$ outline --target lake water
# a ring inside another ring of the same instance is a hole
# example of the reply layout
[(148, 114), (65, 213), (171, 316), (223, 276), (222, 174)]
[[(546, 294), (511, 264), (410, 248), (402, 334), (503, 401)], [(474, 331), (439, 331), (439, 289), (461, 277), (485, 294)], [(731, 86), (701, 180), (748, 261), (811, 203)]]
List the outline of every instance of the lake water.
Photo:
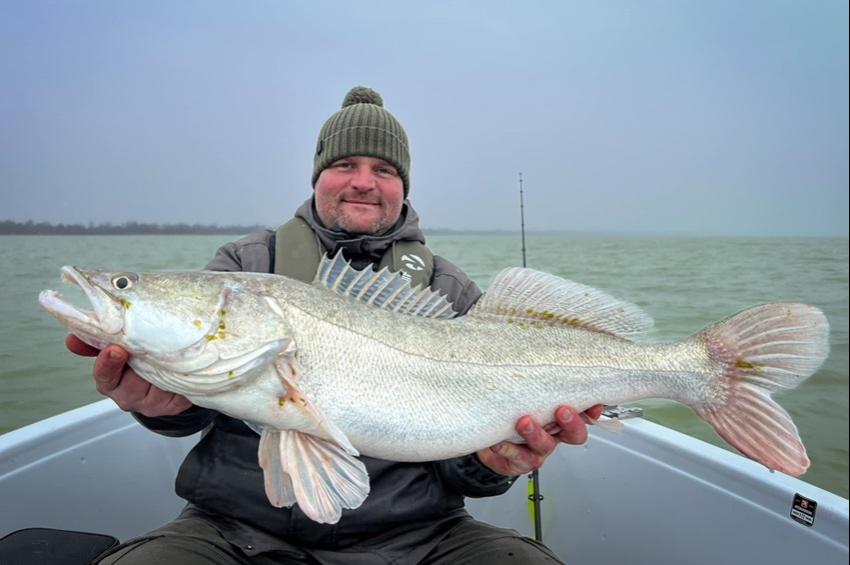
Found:
[[(774, 397), (793, 417), (812, 461), (804, 480), (848, 498), (848, 253), (848, 238), (702, 238), (591, 236), (527, 234), (527, 265), (596, 287), (638, 304), (655, 318), (655, 328), (640, 340), (665, 341), (683, 338), (722, 318), (756, 303), (774, 301), (800, 301), (820, 307), (831, 323), (831, 354), (820, 370), (795, 390)], [(0, 434), (103, 398), (93, 389), (90, 360), (71, 355), (62, 345), (67, 331), (38, 305), (37, 294), (45, 288), (74, 292), (66, 285), (59, 286), (59, 267), (71, 264), (130, 270), (200, 269), (229, 236), (0, 236), (0, 386)], [(521, 238), (517, 235), (444, 235), (428, 237), (431, 249), (462, 266), (484, 289), (499, 269), (522, 264)], [(723, 447), (729, 447), (685, 406), (668, 401), (639, 402), (646, 418)]]

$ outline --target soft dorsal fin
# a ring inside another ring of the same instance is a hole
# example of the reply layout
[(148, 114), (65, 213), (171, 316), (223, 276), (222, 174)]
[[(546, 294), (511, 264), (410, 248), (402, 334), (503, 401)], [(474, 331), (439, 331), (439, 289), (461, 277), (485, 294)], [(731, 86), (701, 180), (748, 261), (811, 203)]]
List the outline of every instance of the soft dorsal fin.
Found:
[(471, 310), (469, 316), (497, 315), (543, 323), (574, 326), (624, 336), (645, 332), (653, 326), (653, 319), (636, 305), (613, 297), (597, 289), (533, 269), (516, 267), (505, 269), (498, 274), (487, 291)]
[(418, 286), (414, 288), (398, 273), (390, 272), (386, 267), (376, 272), (369, 268), (359, 271), (355, 269), (346, 261), (341, 253), (337, 253), (332, 260), (325, 255), (320, 263), (314, 283), (342, 296), (346, 296), (373, 307), (416, 316), (435, 318), (452, 318), (456, 314), (445, 297), (427, 287)]

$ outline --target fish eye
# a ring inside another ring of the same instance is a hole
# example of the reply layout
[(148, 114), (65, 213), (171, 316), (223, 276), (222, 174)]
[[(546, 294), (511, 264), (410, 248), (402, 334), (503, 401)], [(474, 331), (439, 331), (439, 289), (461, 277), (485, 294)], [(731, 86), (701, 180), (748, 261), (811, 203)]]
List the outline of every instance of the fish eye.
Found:
[(113, 286), (117, 289), (121, 290), (125, 290), (131, 288), (133, 284), (133, 279), (126, 275), (118, 275), (113, 278), (111, 282)]

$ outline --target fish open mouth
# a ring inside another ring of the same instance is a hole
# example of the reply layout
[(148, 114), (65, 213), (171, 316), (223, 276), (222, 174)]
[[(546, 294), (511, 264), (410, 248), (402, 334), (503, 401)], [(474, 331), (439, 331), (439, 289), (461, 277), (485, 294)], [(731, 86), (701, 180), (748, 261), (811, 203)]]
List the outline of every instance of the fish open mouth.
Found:
[(60, 321), (73, 333), (92, 346), (102, 348), (115, 341), (115, 335), (122, 331), (124, 323), (124, 315), (123, 306), (111, 295), (98, 285), (93, 283), (80, 269), (72, 266), (64, 266), (61, 270), (61, 282), (73, 284), (80, 288), (91, 304), (91, 310), (78, 306), (64, 299), (60, 292), (53, 290), (42, 291), (39, 296), (39, 302), (46, 310)]

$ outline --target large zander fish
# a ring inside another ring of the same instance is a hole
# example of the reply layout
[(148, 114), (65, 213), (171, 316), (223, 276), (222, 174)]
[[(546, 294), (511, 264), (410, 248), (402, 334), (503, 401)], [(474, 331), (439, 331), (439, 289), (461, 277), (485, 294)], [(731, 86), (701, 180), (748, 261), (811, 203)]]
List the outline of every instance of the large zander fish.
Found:
[(357, 454), (397, 461), (439, 460), (472, 453), (503, 440), (521, 441), (513, 428), (518, 418), (528, 414), (541, 423), (551, 422), (555, 407), (566, 403), (581, 411), (597, 403), (616, 404), (650, 398), (668, 398), (686, 404), (740, 452), (771, 469), (799, 476), (810, 464), (794, 423), (769, 394), (794, 387), (818, 369), (828, 354), (828, 323), (820, 309), (798, 303), (772, 303), (749, 308), (684, 340), (667, 343), (636, 342), (623, 337), (650, 329), (653, 320), (636, 306), (586, 286), (531, 269), (513, 268), (502, 271), (468, 315), (456, 318), (445, 298), (427, 289), (412, 288), (396, 273), (353, 270), (340, 255), (323, 261), (313, 285), (272, 274), (193, 271), (136, 273), (62, 267), (62, 278), (80, 286), (92, 305), (91, 311), (71, 305), (53, 290), (40, 293), (40, 303), (82, 340), (98, 348), (117, 343), (130, 353), (129, 365), (152, 385), (187, 396), (194, 403), (239, 418), (261, 433), (259, 458), (270, 503), (279, 507), (296, 503), (317, 522), (336, 523), (343, 508), (357, 508), (369, 493), (369, 477)]

